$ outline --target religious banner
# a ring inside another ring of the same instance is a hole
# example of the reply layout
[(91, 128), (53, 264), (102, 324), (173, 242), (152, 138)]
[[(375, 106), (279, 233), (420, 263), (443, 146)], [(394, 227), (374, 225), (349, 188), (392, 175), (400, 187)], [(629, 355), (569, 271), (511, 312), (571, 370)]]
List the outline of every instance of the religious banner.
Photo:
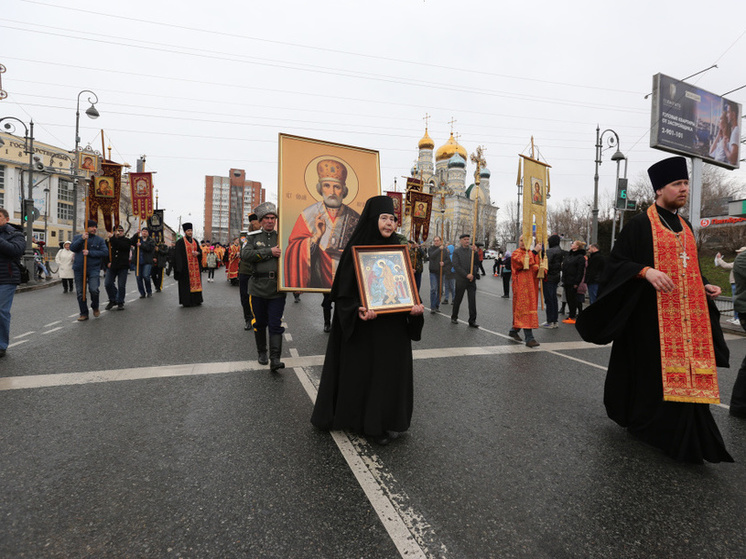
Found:
[(402, 193), (398, 192), (391, 191), (387, 191), (386, 195), (393, 199), (394, 206), (394, 210), (398, 225), (400, 227), (402, 223), (402, 211), (403, 197)]
[(88, 183), (88, 190), (87, 197), (88, 219), (99, 220), (99, 209), (103, 216), (106, 231), (113, 232), (113, 228), (119, 224), (119, 207), (121, 191), (121, 173), (122, 165), (106, 160), (101, 165), (102, 175), (93, 177)]
[(130, 173), (130, 183), (133, 212), (140, 220), (145, 220), (153, 214), (153, 198), (152, 194), (153, 190), (152, 173), (148, 172)]
[[(523, 185), (523, 200), (522, 233), (526, 248), (530, 249), (532, 237), (536, 236), (536, 243), (541, 243), (546, 251), (547, 229), (547, 196), (550, 192), (549, 175), (548, 170), (550, 166), (545, 163), (524, 155), (520, 155), (519, 166), (519, 185)], [(524, 267), (529, 268), (528, 252), (525, 257)], [(523, 164), (523, 172), (521, 176), (521, 160)]]
[(412, 190), (417, 191), (422, 191), (423, 187), (423, 181), (417, 178), (413, 177), (407, 177), (406, 186), (406, 190), (408, 191)]
[[(433, 195), (431, 194), (411, 190), (407, 192), (408, 204), (410, 208), (411, 227), (410, 238), (416, 241), (418, 244), (427, 240), (429, 233), (429, 227), (432, 208)], [(420, 242), (420, 235), (423, 237)]]
[(278, 287), (280, 291), (329, 292), (340, 257), (360, 218), (360, 213), (368, 199), (381, 194), (379, 153), (373, 150), (283, 134), (279, 134), (278, 210), (280, 246), (283, 250)]
[(156, 209), (148, 219), (147, 222), (150, 233), (156, 243), (160, 243), (164, 242), (163, 216), (164, 210), (162, 209)]

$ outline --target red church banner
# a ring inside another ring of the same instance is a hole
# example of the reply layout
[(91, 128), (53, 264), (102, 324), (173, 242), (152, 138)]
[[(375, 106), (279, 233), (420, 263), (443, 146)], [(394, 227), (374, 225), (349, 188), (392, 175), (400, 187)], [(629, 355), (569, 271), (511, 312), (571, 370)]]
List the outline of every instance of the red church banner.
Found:
[(87, 202), (88, 212), (88, 219), (99, 220), (99, 209), (102, 213), (106, 230), (112, 232), (114, 226), (119, 225), (119, 208), (121, 189), (121, 165), (112, 161), (104, 160), (101, 164), (101, 176), (95, 176), (89, 181)]
[(132, 199), (133, 211), (134, 215), (139, 217), (141, 220), (145, 220), (153, 215), (153, 190), (152, 173), (146, 172), (142, 173), (130, 173), (130, 184)]

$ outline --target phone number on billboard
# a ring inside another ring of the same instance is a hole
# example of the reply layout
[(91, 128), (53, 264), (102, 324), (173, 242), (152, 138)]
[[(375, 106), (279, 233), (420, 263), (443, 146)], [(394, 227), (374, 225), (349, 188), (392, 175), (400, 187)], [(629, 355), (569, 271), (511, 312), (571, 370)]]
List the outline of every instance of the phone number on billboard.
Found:
[(663, 127), (665, 128), (662, 128), (661, 133), (664, 135), (672, 136), (681, 140), (684, 136), (683, 132), (678, 131), (668, 128)]

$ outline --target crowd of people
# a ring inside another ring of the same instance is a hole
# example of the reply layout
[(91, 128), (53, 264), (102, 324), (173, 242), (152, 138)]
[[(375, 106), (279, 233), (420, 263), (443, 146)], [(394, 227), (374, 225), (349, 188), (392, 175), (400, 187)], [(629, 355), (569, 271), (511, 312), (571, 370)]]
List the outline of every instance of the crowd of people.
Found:
[[(493, 277), (503, 276), (504, 297), (512, 297), (512, 325), (507, 337), (531, 348), (540, 346), (533, 333), (539, 326), (539, 297), (543, 292), (546, 316), (545, 328), (558, 328), (558, 315), (568, 306), (567, 324), (574, 325), (585, 341), (601, 344), (613, 343), (603, 398), (609, 417), (636, 436), (678, 460), (698, 463), (732, 461), (708, 406), (719, 401), (716, 366), (728, 366), (729, 355), (713, 300), (721, 291), (700, 273), (691, 225), (677, 213), (688, 197), (688, 172), (684, 158), (674, 156), (648, 169), (656, 198), (650, 209), (627, 222), (608, 258), (602, 256), (597, 245), (574, 240), (568, 251), (562, 251), (560, 236), (550, 235), (546, 247), (520, 238), (516, 250), (502, 254), (493, 267)], [(452, 300), (451, 322), (457, 325), (464, 294), (468, 302), (468, 326), (477, 329), (476, 282), (484, 273), (480, 249), (467, 233), (460, 236), (458, 247), (447, 246), (436, 235), (427, 251), (396, 234), (397, 221), (391, 197), (376, 196), (368, 200), (339, 261), (330, 292), (324, 296), (324, 331), (330, 334), (311, 422), (320, 429), (347, 429), (386, 444), (409, 428), (413, 410), (413, 363), (411, 342), (422, 338), (424, 306), (416, 300), (406, 312), (380, 313), (363, 305), (352, 255), (352, 246), (408, 244), (416, 291), (426, 262), (429, 274), (431, 314)], [(97, 223), (90, 219), (84, 232), (62, 247), (57, 260), (66, 277), (72, 271), (80, 308), (80, 322), (88, 319), (89, 308), (99, 317), (99, 272), (104, 269), (108, 308), (123, 308), (127, 273), (133, 266), (140, 296), (145, 299), (161, 289), (163, 267), (178, 281), (179, 303), (187, 308), (202, 304), (202, 270), (207, 269), (210, 282), (220, 261), (226, 265), (226, 278), (238, 284), (246, 331), (253, 330), (257, 361), (275, 373), (283, 369), (282, 354), (286, 293), (280, 289), (278, 272), (282, 255), (277, 229), (278, 212), (270, 201), (255, 208), (243, 246), (236, 238), (227, 248), (194, 239), (192, 224), (183, 223), (183, 234), (173, 247), (155, 243), (146, 227), (128, 239), (119, 225), (106, 241), (97, 235)], [(8, 213), (0, 208), (0, 356), (7, 348), (10, 304), (21, 270), (11, 264), (20, 259), (25, 247), (23, 233), (8, 224)], [(736, 309), (746, 330), (746, 257), (740, 253), (731, 267)], [(731, 414), (746, 418), (746, 358), (733, 391)], [(70, 282), (62, 282), (65, 293), (71, 291)]]

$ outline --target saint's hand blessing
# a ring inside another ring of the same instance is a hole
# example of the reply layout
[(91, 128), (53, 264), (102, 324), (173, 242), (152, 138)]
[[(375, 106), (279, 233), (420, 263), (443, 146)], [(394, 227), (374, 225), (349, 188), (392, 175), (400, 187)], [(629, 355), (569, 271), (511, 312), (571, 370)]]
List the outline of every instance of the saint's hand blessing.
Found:
[(326, 228), (326, 221), (323, 214), (320, 213), (316, 216), (314, 224), (314, 232), (311, 238), (311, 243), (317, 244), (325, 232)]

